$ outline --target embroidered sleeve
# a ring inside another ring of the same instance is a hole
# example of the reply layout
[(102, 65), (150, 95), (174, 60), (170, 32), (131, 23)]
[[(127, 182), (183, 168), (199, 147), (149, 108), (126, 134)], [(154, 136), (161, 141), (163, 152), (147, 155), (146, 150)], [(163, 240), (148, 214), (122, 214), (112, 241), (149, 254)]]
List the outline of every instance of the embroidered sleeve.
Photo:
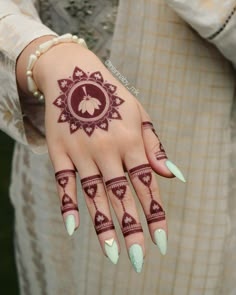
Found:
[(215, 45), (222, 53), (229, 60), (236, 66), (236, 57), (235, 53), (236, 49), (236, 0), (208, 0), (210, 1), (194, 0), (190, 1), (184, 0), (166, 0), (169, 5), (187, 22), (204, 38)]
[(18, 1), (22, 4), (16, 5), (11, 1), (0, 0), (0, 5), (1, 9), (0, 14), (0, 94), (0, 128), (14, 139), (26, 145), (29, 145), (36, 152), (40, 153), (46, 151), (46, 146), (44, 136), (37, 128), (38, 127), (32, 125), (25, 114), (24, 109), (21, 104), (18, 92), (15, 71), (16, 61), (21, 52), (29, 43), (35, 39), (45, 35), (58, 35), (53, 31), (44, 25), (43, 25), (38, 16), (32, 1)]

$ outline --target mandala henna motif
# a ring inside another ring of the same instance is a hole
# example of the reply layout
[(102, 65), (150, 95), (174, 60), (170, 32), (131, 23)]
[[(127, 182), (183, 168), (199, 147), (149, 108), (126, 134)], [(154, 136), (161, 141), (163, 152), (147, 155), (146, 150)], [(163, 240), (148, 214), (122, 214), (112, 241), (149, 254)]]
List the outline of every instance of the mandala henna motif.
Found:
[(94, 224), (97, 235), (98, 235), (104, 232), (115, 229), (113, 222), (109, 220), (107, 216), (99, 210), (95, 201), (95, 198), (99, 197), (98, 190), (98, 184), (104, 184), (100, 175), (95, 175), (93, 176), (81, 179), (81, 183), (84, 191), (85, 193), (92, 201), (96, 211), (94, 219)]
[(156, 132), (152, 123), (150, 122), (142, 122), (142, 125), (144, 130), (147, 129), (151, 129), (157, 138), (159, 142), (159, 149), (156, 153), (155, 151), (155, 156), (157, 160), (167, 159), (167, 156), (163, 146)]
[(122, 224), (122, 230), (124, 237), (129, 236), (127, 235), (133, 234), (139, 232), (143, 232), (142, 228), (140, 223), (136, 223), (138, 222), (127, 212), (125, 207), (123, 201), (126, 196), (126, 192), (127, 190), (128, 184), (127, 180), (125, 176), (121, 176), (123, 177), (118, 177), (110, 180), (106, 182), (106, 186), (108, 191), (111, 190), (115, 197), (120, 200), (123, 211)]
[(66, 187), (69, 181), (69, 177), (75, 177), (75, 175), (76, 175), (74, 170), (61, 170), (56, 173), (55, 176), (60, 187), (62, 187), (63, 191), (63, 194), (61, 204), (61, 212), (63, 216), (66, 212), (74, 210), (78, 211), (78, 207), (77, 204), (75, 204), (71, 198), (66, 192)]
[(116, 95), (116, 86), (104, 81), (102, 74), (98, 71), (87, 75), (84, 71), (77, 67), (75, 67), (72, 77), (58, 80), (58, 84), (61, 90), (60, 94), (53, 103), (56, 106), (62, 110), (58, 120), (59, 123), (69, 122), (70, 128), (70, 132), (73, 133), (79, 129), (83, 129), (89, 137), (90, 135), (91, 137), (96, 127), (106, 131), (108, 130), (109, 121), (114, 119), (121, 120), (121, 116), (118, 110), (119, 106), (124, 103), (123, 99)]
[(154, 200), (151, 188), (152, 176), (152, 170), (149, 164), (145, 164), (138, 166), (129, 170), (129, 173), (132, 179), (137, 177), (141, 182), (148, 190), (149, 194), (151, 198), (150, 207), (150, 214), (146, 215), (147, 220), (148, 224), (155, 222), (162, 221), (160, 220), (165, 220), (165, 213), (163, 209), (159, 203), (155, 200)]

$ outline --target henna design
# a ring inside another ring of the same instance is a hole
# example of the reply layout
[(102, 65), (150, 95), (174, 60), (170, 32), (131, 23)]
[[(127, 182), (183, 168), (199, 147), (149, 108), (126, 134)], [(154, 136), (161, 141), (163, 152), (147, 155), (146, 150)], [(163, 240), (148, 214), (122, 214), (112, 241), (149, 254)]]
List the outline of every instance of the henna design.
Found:
[(110, 189), (115, 196), (121, 203), (122, 208), (124, 213), (122, 219), (122, 230), (124, 237), (139, 232), (143, 232), (142, 228), (140, 223), (137, 223), (137, 222), (134, 217), (133, 217), (128, 213), (127, 212), (123, 202), (124, 197), (125, 198), (128, 185), (128, 182), (125, 176), (121, 176), (123, 177), (118, 177), (110, 180), (106, 182), (106, 185), (108, 192)]
[(55, 173), (55, 176), (59, 185), (60, 186), (61, 186), (63, 190), (63, 194), (61, 203), (61, 211), (62, 215), (69, 211), (74, 210), (78, 211), (78, 208), (77, 203), (76, 205), (68, 194), (67, 194), (65, 189), (68, 183), (69, 179), (69, 177), (75, 177), (76, 175), (74, 170), (62, 170)]
[(97, 71), (90, 74), (85, 72), (79, 68), (75, 67), (72, 77), (58, 80), (58, 84), (61, 90), (60, 94), (53, 103), (56, 106), (62, 110), (58, 120), (59, 123), (69, 122), (70, 128), (70, 133), (73, 133), (79, 129), (83, 129), (89, 137), (91, 136), (96, 128), (99, 128), (106, 131), (108, 130), (109, 121), (114, 119), (121, 120), (121, 116), (118, 110), (119, 106), (124, 103), (124, 100), (116, 95), (116, 86), (111, 84), (104, 80), (101, 72)]
[(107, 216), (99, 210), (95, 201), (95, 198), (99, 197), (98, 190), (98, 184), (104, 184), (100, 175), (95, 175), (93, 176), (92, 176), (81, 179), (81, 183), (84, 191), (89, 198), (91, 199), (96, 210), (94, 221), (95, 228), (97, 235), (98, 235), (104, 232), (115, 229), (113, 222), (109, 220)]
[(147, 220), (148, 224), (155, 222), (162, 221), (160, 220), (165, 220), (165, 212), (159, 203), (155, 200), (154, 200), (151, 188), (152, 176), (152, 170), (149, 164), (144, 164), (139, 166), (138, 166), (129, 170), (129, 173), (132, 179), (133, 178), (138, 177), (138, 178), (144, 186), (148, 188), (149, 194), (151, 198), (150, 209), (150, 214), (146, 215)]
[(147, 129), (151, 129), (157, 138), (159, 142), (159, 149), (158, 151), (154, 153), (157, 160), (167, 159), (168, 158), (165, 151), (163, 146), (156, 132), (152, 123), (147, 121), (146, 122), (142, 122), (142, 126), (144, 130)]

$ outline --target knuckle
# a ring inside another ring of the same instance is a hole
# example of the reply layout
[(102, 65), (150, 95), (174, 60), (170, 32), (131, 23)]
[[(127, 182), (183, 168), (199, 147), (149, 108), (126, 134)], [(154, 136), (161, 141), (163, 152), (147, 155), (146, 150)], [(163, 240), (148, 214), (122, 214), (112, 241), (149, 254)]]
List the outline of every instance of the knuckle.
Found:
[(141, 141), (141, 136), (139, 134), (133, 133), (128, 133), (123, 136), (122, 145), (123, 145), (130, 148), (130, 146), (131, 146), (135, 147), (140, 145)]
[(134, 199), (132, 195), (130, 194), (128, 194), (126, 198), (124, 198), (123, 202), (125, 206), (125, 207), (129, 208), (133, 208), (132, 209), (133, 212), (136, 207), (136, 204)]
[(106, 153), (112, 150), (112, 148), (114, 144), (112, 138), (109, 136), (104, 136), (97, 138), (97, 139), (94, 145), (95, 145), (95, 148), (100, 151), (104, 153)]
[[(143, 188), (141, 189), (136, 193), (140, 196), (138, 197), (141, 198), (145, 201), (145, 200), (149, 200), (150, 196), (150, 192), (146, 190)], [(152, 190), (152, 194), (155, 194), (153, 192)]]
[(60, 160), (58, 159), (64, 158), (66, 154), (65, 150), (63, 146), (58, 146), (52, 145), (54, 146), (48, 146), (48, 152), (51, 160), (53, 164), (54, 164)]
[(137, 193), (142, 200), (148, 200), (150, 199), (150, 195), (158, 197), (159, 200), (160, 194), (159, 189), (157, 185), (158, 184), (152, 184), (152, 187), (150, 191), (148, 190), (144, 187), (143, 186), (138, 189)]

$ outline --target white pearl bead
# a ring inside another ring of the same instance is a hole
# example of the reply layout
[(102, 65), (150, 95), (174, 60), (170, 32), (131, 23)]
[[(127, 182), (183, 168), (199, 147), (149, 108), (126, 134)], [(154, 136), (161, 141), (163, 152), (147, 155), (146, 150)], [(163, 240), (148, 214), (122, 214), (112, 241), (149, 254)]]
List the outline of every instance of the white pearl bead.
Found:
[(41, 94), (38, 99), (39, 102), (43, 102), (44, 100), (44, 96), (45, 95)]
[(27, 80), (28, 86), (29, 91), (33, 93), (33, 92), (37, 91), (37, 87), (34, 81), (31, 76), (27, 76)]
[(83, 40), (85, 39), (79, 38), (77, 42), (78, 42), (78, 45), (79, 43), (82, 47), (87, 48), (88, 48), (86, 42)]
[(72, 41), (76, 41), (77, 43), (78, 37), (75, 35), (72, 36)]
[(34, 65), (37, 60), (37, 56), (33, 54), (31, 54), (29, 58), (27, 69), (28, 70), (32, 70), (32, 69)]
[(53, 40), (53, 44), (58, 44), (59, 42), (58, 38), (54, 38)]
[(40, 94), (38, 93), (40, 92), (36, 91), (32, 94), (36, 97)]
[(58, 38), (59, 42), (71, 42), (72, 34), (68, 33), (69, 34), (65, 34), (59, 37)]
[(31, 70), (27, 70), (26, 75), (28, 76), (32, 76), (32, 71)]
[(38, 50), (36, 50), (35, 54), (38, 58), (41, 54), (42, 53)]
[(39, 49), (41, 53), (45, 53), (53, 44), (53, 40), (50, 40), (46, 42), (40, 45), (39, 44)]

